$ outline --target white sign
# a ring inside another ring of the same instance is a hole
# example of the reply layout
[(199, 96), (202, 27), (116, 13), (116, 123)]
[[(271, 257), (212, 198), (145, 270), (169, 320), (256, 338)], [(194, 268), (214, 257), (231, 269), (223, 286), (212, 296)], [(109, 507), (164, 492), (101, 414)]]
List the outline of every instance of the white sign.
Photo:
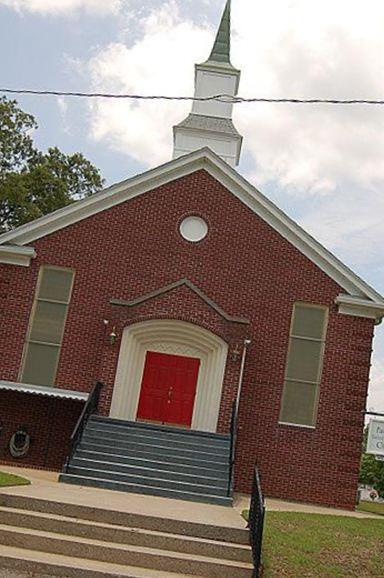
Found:
[(369, 426), (369, 430), (367, 444), (367, 453), (379, 455), (384, 455), (384, 421), (376, 419), (371, 419)]

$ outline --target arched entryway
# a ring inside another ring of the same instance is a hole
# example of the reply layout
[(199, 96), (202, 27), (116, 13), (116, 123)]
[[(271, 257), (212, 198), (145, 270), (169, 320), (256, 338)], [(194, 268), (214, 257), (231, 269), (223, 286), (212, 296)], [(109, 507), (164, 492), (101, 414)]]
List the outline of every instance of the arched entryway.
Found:
[(228, 347), (222, 339), (209, 331), (194, 324), (175, 320), (152, 320), (135, 324), (126, 328), (123, 332), (110, 413), (111, 417), (128, 420), (137, 420), (139, 405), (142, 413), (143, 398), (139, 399), (146, 384), (146, 376), (150, 370), (147, 363), (156, 363), (156, 359), (161, 359), (161, 355), (156, 357), (156, 354), (164, 354), (162, 360), (166, 367), (168, 362), (172, 364), (180, 359), (180, 367), (189, 367), (190, 374), (195, 372), (196, 377), (195, 392), (190, 427), (192, 429), (215, 432), (217, 426)]

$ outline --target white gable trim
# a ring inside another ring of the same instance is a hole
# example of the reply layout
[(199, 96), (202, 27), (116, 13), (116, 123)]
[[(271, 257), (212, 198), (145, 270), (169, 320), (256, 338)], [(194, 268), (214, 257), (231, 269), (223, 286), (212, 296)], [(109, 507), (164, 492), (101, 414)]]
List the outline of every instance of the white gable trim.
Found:
[(379, 324), (384, 315), (384, 304), (382, 303), (375, 302), (348, 295), (341, 294), (336, 298), (335, 303), (338, 304), (338, 310), (340, 314), (351, 315), (351, 316), (369, 318), (374, 319)]
[(24, 245), (114, 206), (201, 169), (205, 170), (221, 183), (255, 213), (272, 227), (344, 289), (346, 293), (373, 301), (384, 307), (384, 298), (333, 255), (246, 180), (208, 148), (203, 148), (122, 182), (112, 186), (91, 196), (4, 234), (0, 236), (0, 245), (11, 242), (17, 245)]
[(31, 259), (36, 257), (36, 251), (31, 247), (0, 245), (0, 263), (9, 264), (20, 266), (29, 267), (30, 265)]

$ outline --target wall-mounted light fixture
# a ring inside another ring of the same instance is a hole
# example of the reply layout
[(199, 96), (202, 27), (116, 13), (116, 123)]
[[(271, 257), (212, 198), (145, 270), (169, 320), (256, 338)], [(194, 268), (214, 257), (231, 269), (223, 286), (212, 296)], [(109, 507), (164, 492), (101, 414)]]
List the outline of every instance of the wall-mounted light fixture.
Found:
[(109, 340), (111, 345), (114, 345), (116, 341), (117, 337), (116, 331), (116, 327), (114, 325), (112, 329), (112, 330), (109, 335)]
[(240, 349), (239, 344), (236, 344), (230, 353), (232, 361), (236, 362), (237, 361), (238, 361), (240, 357), (242, 352)]
[(109, 332), (109, 327), (110, 323), (109, 320), (103, 319), (103, 323), (105, 327), (105, 333), (108, 340), (111, 345), (115, 345), (117, 337), (116, 326), (113, 326), (111, 330)]

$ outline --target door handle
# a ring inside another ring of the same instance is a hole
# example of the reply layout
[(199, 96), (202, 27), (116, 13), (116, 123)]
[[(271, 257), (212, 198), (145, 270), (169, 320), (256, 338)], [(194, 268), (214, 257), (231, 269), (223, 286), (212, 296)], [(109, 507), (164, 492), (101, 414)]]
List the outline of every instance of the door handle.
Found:
[(171, 385), (168, 390), (168, 404), (172, 403), (171, 402), (173, 392), (173, 388)]

